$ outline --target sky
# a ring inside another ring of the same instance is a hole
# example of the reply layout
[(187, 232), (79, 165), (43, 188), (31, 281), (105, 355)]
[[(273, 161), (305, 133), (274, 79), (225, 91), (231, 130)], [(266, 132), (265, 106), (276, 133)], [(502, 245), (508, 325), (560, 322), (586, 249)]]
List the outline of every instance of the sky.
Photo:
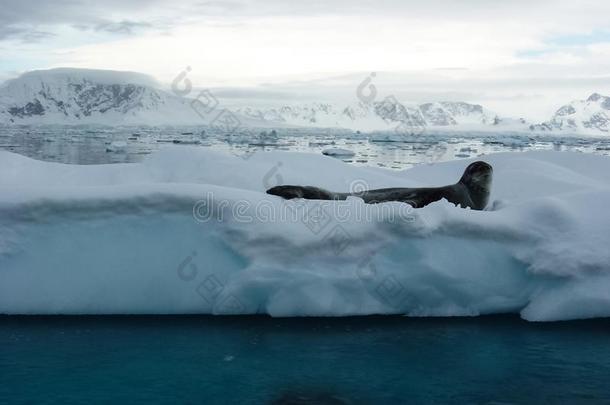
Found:
[(219, 97), (237, 103), (261, 103), (274, 104), (317, 101), (355, 101), (355, 88), (374, 72), (373, 82), (381, 96), (393, 95), (405, 103), (449, 100), (479, 103), (502, 114), (535, 119), (546, 119), (560, 106), (574, 99), (583, 99), (593, 92), (610, 95), (610, 2), (586, 0), (520, 0), (504, 1), (482, 0), (375, 0), (312, 0), (308, 1), (268, 0), (188, 1), (132, 0), (81, 1), (75, 0), (0, 0), (0, 82), (30, 70), (58, 67), (73, 67), (135, 71), (149, 74), (165, 87), (189, 66), (189, 78), (196, 87), (213, 89)]

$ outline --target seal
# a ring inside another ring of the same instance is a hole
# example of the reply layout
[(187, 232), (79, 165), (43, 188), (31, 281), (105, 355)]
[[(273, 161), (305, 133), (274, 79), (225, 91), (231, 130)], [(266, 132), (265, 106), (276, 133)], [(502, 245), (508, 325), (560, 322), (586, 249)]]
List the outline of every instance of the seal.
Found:
[(421, 208), (433, 202), (446, 199), (450, 202), (463, 208), (470, 208), (476, 210), (483, 210), (487, 205), (490, 193), (493, 174), (493, 167), (484, 161), (476, 161), (469, 165), (458, 182), (449, 186), (422, 188), (388, 188), (369, 190), (353, 193), (337, 193), (310, 186), (281, 185), (266, 190), (267, 194), (279, 196), (285, 199), (300, 198), (322, 200), (344, 200), (351, 196), (362, 198), (365, 203), (373, 204), (393, 201), (404, 202), (415, 208)]

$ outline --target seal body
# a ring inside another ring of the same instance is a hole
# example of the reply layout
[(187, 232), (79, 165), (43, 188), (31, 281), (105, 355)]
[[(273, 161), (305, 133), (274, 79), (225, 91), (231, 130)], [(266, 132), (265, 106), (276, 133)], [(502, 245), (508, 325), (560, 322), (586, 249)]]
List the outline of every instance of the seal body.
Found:
[(344, 200), (350, 196), (362, 198), (365, 202), (370, 204), (394, 201), (404, 202), (417, 209), (444, 198), (450, 202), (464, 208), (469, 207), (476, 210), (483, 210), (488, 203), (491, 186), (493, 171), (492, 166), (480, 160), (469, 165), (458, 182), (449, 186), (424, 188), (389, 188), (369, 190), (355, 193), (338, 193), (311, 186), (297, 186), (291, 185), (277, 186), (267, 190), (267, 194), (276, 195), (288, 199), (299, 198), (325, 200)]

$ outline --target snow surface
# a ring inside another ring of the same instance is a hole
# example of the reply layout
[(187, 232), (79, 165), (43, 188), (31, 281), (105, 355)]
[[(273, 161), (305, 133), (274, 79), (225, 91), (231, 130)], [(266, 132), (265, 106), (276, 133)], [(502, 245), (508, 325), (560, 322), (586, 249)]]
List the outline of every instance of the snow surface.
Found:
[(263, 193), (266, 188), (282, 183), (315, 185), (339, 191), (368, 187), (439, 185), (455, 182), (470, 161), (454, 161), (399, 171), (353, 166), (319, 154), (272, 152), (255, 154), (246, 159), (195, 147), (168, 147), (141, 163), (86, 166), (42, 162), (0, 151), (0, 314), (266, 313), (275, 316), (337, 316), (361, 314), (405, 314), (413, 316), (457, 316), (499, 313), (516, 313), (533, 322), (610, 316), (610, 213), (610, 158), (579, 153), (535, 152), (495, 154), (484, 158), (494, 166), (494, 183), (489, 211), (462, 210), (443, 200), (416, 211), (401, 203), (366, 205), (357, 197), (343, 202), (287, 201)]

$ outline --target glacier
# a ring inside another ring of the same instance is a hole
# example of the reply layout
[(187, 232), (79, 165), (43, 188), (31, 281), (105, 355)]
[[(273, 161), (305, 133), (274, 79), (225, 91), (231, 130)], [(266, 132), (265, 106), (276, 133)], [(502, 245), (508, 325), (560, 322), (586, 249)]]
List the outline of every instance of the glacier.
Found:
[(411, 316), (471, 316), (513, 312), (530, 321), (552, 321), (610, 316), (610, 213), (610, 158), (588, 154), (544, 151), (492, 154), (482, 158), (494, 166), (494, 181), (490, 205), (486, 211), (465, 210), (442, 200), (417, 211), (402, 203), (367, 205), (356, 197), (343, 201), (284, 201), (263, 191), (278, 184), (309, 184), (339, 191), (385, 187), (434, 186), (455, 183), (470, 160), (425, 164), (401, 171), (349, 165), (325, 155), (291, 152), (262, 152), (240, 157), (196, 147), (169, 146), (137, 163), (101, 165), (71, 165), (39, 161), (8, 152), (0, 152), (0, 314), (268, 314), (272, 316), (339, 316), (381, 314), (401, 314)]

